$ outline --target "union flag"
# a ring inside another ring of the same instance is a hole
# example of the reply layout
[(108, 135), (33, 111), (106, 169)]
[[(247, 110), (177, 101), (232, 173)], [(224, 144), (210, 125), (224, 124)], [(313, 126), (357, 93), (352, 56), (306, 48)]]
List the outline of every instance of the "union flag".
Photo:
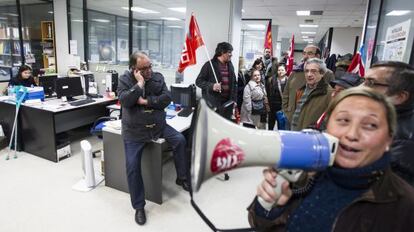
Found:
[(178, 71), (178, 72), (182, 73), (188, 66), (196, 64), (196, 49), (199, 47), (204, 45), (204, 41), (203, 40), (196, 20), (194, 14), (192, 14), (190, 20), (188, 34), (187, 32), (186, 37), (180, 60)]
[(272, 40), (271, 25), (271, 20), (270, 20), (267, 27), (267, 30), (264, 43), (264, 47), (266, 50), (266, 48), (270, 49), (271, 53), (271, 56), (273, 56)]

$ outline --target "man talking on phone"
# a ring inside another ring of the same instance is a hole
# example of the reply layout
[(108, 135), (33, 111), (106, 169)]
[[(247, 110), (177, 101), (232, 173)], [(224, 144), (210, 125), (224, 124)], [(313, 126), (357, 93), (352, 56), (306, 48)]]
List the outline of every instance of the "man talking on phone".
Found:
[(166, 123), (166, 114), (164, 109), (171, 101), (171, 95), (166, 86), (163, 75), (157, 72), (153, 72), (150, 58), (144, 52), (135, 52), (130, 56), (129, 69), (119, 78), (118, 93), (122, 108), (122, 134), (125, 150), (127, 178), (132, 206), (136, 211), (135, 216), (135, 220), (137, 224), (142, 225), (146, 223), (145, 206), (144, 186), (141, 173), (141, 159), (143, 150), (146, 144), (156, 140), (161, 137), (165, 139), (173, 149), (174, 160), (177, 174), (176, 184), (181, 186), (184, 190), (189, 191), (190, 187), (189, 182), (189, 170), (188, 163), (185, 152), (186, 145), (186, 141), (184, 136)]

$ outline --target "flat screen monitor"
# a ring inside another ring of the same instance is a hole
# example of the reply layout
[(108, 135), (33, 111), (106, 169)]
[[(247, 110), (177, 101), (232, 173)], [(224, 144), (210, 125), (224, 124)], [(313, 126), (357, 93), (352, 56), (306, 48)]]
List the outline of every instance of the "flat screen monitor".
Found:
[(80, 77), (78, 76), (76, 77), (65, 77), (56, 79), (56, 93), (58, 98), (60, 98), (63, 96), (65, 96), (69, 102), (77, 99), (72, 98), (75, 96), (83, 95), (83, 91)]
[(176, 104), (180, 104), (184, 108), (188, 108), (195, 107), (196, 105), (196, 88), (194, 84), (186, 86), (181, 85), (173, 85), (175, 84), (171, 85), (171, 89), (172, 101)]
[(39, 76), (39, 85), (43, 87), (44, 88), (44, 92), (46, 97), (52, 97), (52, 96), (55, 92), (55, 87), (57, 76), (58, 75), (49, 75), (47, 76)]

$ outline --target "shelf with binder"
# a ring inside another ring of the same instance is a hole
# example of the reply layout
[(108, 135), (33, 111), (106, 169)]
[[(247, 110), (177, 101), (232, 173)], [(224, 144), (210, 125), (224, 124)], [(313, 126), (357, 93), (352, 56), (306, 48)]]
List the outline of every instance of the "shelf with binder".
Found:
[(43, 59), (43, 67), (46, 69), (53, 69), (49, 71), (51, 71), (56, 72), (55, 57), (55, 42), (54, 35), (55, 37), (54, 29), (54, 25), (53, 21), (42, 21), (41, 24), (41, 36), (42, 40), (41, 45), (43, 49), (42, 53)]
[(22, 40), (20, 36), (19, 28), (0, 23), (0, 81), (8, 81), (11, 77), (11, 75), (16, 71), (12, 71), (22, 65), (22, 51), (21, 42), (23, 42), (23, 55), (31, 53), (31, 49), (29, 31), (29, 27), (22, 27)]

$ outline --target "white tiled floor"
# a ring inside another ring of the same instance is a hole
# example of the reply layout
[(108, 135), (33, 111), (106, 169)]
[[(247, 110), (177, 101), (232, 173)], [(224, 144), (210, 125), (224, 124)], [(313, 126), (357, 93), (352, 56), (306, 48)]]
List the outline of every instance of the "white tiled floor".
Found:
[[(148, 223), (139, 227), (134, 220), (134, 212), (130, 205), (129, 195), (125, 193), (106, 187), (103, 183), (94, 190), (86, 193), (74, 191), (70, 188), (82, 177), (79, 141), (72, 143), (72, 157), (56, 163), (25, 153), (19, 153), (17, 159), (5, 160), (7, 149), (0, 150), (0, 231), (9, 232), (15, 232), (82, 231), (123, 231), (210, 231), (191, 206), (189, 194), (174, 184), (175, 174), (173, 162), (167, 163), (164, 167), (163, 192), (164, 202), (161, 206), (148, 201), (146, 207)], [(238, 228), (248, 226), (246, 208), (254, 197), (257, 184), (260, 180), (262, 168), (246, 168), (230, 172), (230, 181), (224, 182), (214, 178), (206, 182), (195, 196), (196, 200), (209, 218), (220, 228)], [(101, 141), (89, 136), (88, 140), (96, 147), (102, 147)], [(95, 164), (99, 164), (98, 157)]]

